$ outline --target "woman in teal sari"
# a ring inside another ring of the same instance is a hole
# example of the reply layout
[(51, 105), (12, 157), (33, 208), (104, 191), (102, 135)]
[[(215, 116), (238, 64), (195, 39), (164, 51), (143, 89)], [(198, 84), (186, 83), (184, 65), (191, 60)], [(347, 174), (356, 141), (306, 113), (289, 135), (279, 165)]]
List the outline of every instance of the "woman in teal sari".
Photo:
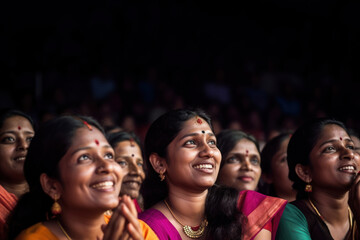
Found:
[(354, 144), (348, 133), (344, 124), (338, 121), (330, 119), (317, 119), (300, 127), (294, 134), (289, 142), (287, 154), (288, 154), (289, 178), (294, 182), (293, 187), (298, 191), (297, 196), (297, 200), (287, 205), (282, 216), (276, 238), (280, 240), (295, 240), (320, 239), (324, 240), (341, 239), (349, 240), (352, 239), (359, 239), (360, 207), (360, 177), (358, 173), (360, 169), (360, 164), (359, 155), (354, 149)]

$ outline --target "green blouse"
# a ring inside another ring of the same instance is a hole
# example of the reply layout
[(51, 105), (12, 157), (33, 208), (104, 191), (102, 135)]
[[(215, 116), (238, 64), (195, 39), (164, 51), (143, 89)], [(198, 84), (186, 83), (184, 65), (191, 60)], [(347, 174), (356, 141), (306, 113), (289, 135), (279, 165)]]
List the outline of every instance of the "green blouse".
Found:
[(311, 240), (311, 237), (309, 232), (308, 225), (307, 221), (304, 215), (297, 207), (292, 204), (287, 204), (285, 208), (278, 227), (276, 235), (276, 240)]

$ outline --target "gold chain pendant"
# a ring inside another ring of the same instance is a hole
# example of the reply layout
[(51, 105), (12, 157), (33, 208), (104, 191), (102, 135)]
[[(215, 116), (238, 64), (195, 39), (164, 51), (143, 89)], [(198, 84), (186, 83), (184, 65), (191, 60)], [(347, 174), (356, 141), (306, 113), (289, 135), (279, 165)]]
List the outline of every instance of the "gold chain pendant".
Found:
[(199, 229), (194, 230), (189, 226), (187, 225), (183, 226), (184, 233), (190, 238), (196, 239), (202, 237), (204, 233), (205, 229), (208, 224), (207, 220), (205, 219), (198, 228)]

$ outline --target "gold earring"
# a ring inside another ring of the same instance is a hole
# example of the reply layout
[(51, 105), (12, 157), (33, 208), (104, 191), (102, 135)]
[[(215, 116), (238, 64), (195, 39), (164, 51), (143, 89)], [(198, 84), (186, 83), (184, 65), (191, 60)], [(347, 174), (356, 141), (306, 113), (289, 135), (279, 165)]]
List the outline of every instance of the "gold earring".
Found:
[(312, 192), (312, 185), (308, 182), (305, 187), (305, 192)]
[(56, 194), (55, 197), (54, 202), (51, 208), (51, 213), (56, 216), (57, 215), (59, 215), (62, 211), (62, 209), (60, 205), (57, 201), (59, 199)]
[(164, 176), (165, 170), (161, 170), (159, 174), (160, 180), (160, 181), (164, 181), (165, 179), (165, 174)]

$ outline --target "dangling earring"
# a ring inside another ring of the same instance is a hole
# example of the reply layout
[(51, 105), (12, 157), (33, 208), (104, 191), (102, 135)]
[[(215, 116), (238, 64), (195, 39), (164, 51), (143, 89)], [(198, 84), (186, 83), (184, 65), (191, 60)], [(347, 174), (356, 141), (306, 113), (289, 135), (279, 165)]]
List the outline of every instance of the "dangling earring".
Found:
[(55, 197), (54, 202), (51, 208), (51, 213), (55, 216), (60, 214), (62, 210), (61, 207), (57, 201), (59, 199), (56, 194)]
[(165, 174), (165, 170), (161, 170), (159, 174), (160, 180), (160, 181), (164, 181), (165, 177), (164, 172)]
[(305, 187), (305, 192), (312, 192), (312, 184), (311, 186), (310, 182), (308, 182)]

